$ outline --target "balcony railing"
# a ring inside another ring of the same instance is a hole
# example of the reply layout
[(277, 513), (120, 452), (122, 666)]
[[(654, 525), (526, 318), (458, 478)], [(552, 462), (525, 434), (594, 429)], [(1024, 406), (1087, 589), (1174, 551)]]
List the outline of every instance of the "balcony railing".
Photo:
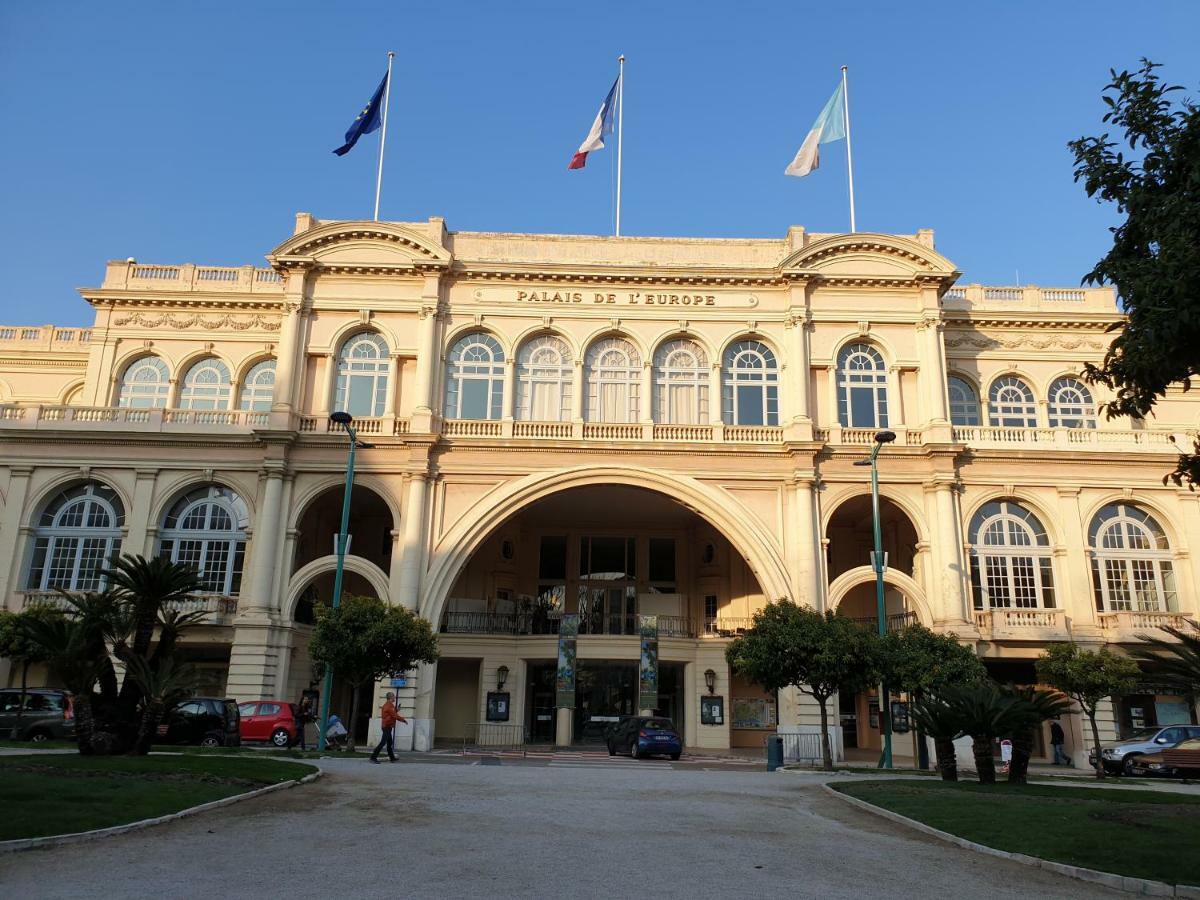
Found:
[(1187, 630), (1192, 622), (1191, 615), (1174, 612), (1145, 611), (1113, 611), (1098, 614), (1097, 619), (1107, 634), (1132, 637), (1138, 634), (1151, 634), (1162, 627), (1170, 627)]
[[(917, 624), (918, 620), (916, 613), (912, 611), (908, 611), (900, 613), (886, 615), (886, 632), (892, 632), (902, 631)], [(872, 616), (868, 617), (853, 617), (852, 621), (871, 629), (877, 629), (877, 617)]]
[(1178, 447), (1172, 440), (1172, 432), (1163, 431), (1080, 429), (988, 426), (953, 426), (954, 441), (977, 447), (1009, 447), (1021, 445), (1054, 446), (1075, 450), (1090, 449), (1146, 449), (1154, 451), (1178, 453)]
[(1066, 638), (1068, 629), (1065, 611), (1056, 609), (1012, 608), (995, 608), (990, 610), (976, 611), (974, 615), (976, 625), (984, 637), (1039, 640), (1050, 638)]
[(111, 261), (108, 266), (103, 285), (104, 289), (206, 292), (257, 293), (283, 294), (283, 277), (273, 269), (257, 268), (253, 266), (229, 267), (201, 266), (193, 264), (171, 265), (149, 265), (128, 261)]
[[(561, 619), (540, 613), (500, 613), (447, 611), (442, 618), (441, 632), (449, 634), (475, 634), (533, 636), (558, 634)], [(641, 616), (617, 614), (597, 617), (581, 617), (579, 633), (582, 637), (595, 635), (622, 636), (640, 636)], [(697, 638), (695, 624), (690, 617), (658, 615), (657, 620), (658, 637)]]
[(35, 404), (31, 405), (0, 405), (0, 428), (111, 430), (138, 432), (155, 432), (223, 428), (246, 430), (268, 426), (270, 413), (263, 411), (234, 410), (156, 409), (114, 407), (85, 407)]
[[(231, 620), (236, 614), (238, 606), (238, 599), (232, 596), (212, 594), (197, 594), (175, 601), (169, 601), (162, 606), (166, 610), (173, 610), (183, 613), (199, 612), (205, 614), (203, 624), (216, 624)], [(57, 591), (44, 591), (32, 590), (23, 592), (23, 608), (27, 609), (36, 606), (48, 606), (59, 609), (70, 610), (74, 608), (67, 598)]]

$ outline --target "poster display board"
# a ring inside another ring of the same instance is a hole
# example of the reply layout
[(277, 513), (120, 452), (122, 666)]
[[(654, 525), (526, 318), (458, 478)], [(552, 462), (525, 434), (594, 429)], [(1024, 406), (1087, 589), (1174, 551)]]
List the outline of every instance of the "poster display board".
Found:
[(579, 616), (575, 614), (562, 615), (559, 629), (558, 660), (556, 676), (556, 708), (574, 709), (576, 703), (576, 642), (579, 630)]
[(701, 700), (701, 724), (719, 726), (724, 724), (724, 696), (703, 696)]
[(653, 710), (658, 708), (659, 677), (658, 654), (658, 617), (654, 615), (640, 615), (639, 703), (639, 710)]
[(505, 722), (509, 721), (510, 697), (509, 691), (502, 692), (495, 691), (487, 693), (486, 712), (486, 722)]

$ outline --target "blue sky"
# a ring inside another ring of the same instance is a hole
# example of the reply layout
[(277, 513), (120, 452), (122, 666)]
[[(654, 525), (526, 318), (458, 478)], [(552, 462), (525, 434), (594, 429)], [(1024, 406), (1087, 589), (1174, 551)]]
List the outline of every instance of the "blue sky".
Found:
[(2, 324), (88, 324), (91, 313), (73, 289), (100, 283), (107, 258), (219, 265), (263, 264), (263, 255), (290, 233), (296, 210), (327, 218), (370, 218), (377, 134), (340, 159), (331, 152), (383, 73), (388, 48), (396, 53), (382, 217), (401, 221), (443, 215), (452, 229), (611, 234), (613, 152), (599, 150), (582, 172), (565, 169), (614, 77), (619, 52), (627, 61), (623, 232), (635, 235), (780, 237), (790, 223), (830, 232), (848, 228), (843, 144), (826, 145), (821, 170), (800, 180), (781, 173), (848, 64), (860, 230), (907, 232), (928, 226), (970, 282), (1074, 285), (1104, 252), (1112, 219), (1074, 184), (1067, 140), (1100, 131), (1101, 93), (1110, 67), (1133, 68), (1144, 54), (1164, 64), (1164, 76), (1195, 93), (1200, 84), (1200, 2), (1169, 2), (787, 2), (426, 3), (258, 2), (4, 3), (0, 8), (0, 236), (9, 260), (0, 293)]

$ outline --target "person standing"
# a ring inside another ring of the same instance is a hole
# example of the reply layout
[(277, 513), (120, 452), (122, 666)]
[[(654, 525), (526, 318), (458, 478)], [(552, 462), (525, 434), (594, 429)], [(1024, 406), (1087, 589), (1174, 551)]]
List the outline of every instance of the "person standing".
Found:
[(297, 733), (296, 742), (301, 750), (306, 750), (306, 735), (305, 731), (307, 723), (313, 719), (312, 703), (311, 698), (305, 694), (295, 706), (296, 731)]
[(1064, 748), (1065, 740), (1065, 733), (1058, 721), (1052, 721), (1050, 726), (1051, 742), (1053, 753), (1053, 765), (1059, 765), (1061, 758), (1062, 764), (1069, 766), (1072, 765), (1070, 758), (1065, 752)]
[(381, 718), (382, 736), (370, 758), (371, 763), (379, 764), (379, 753), (386, 747), (390, 762), (397, 762), (394, 751), (394, 730), (397, 722), (407, 722), (407, 720), (397, 712), (394, 702), (394, 695), (391, 691), (385, 694), (385, 701), (381, 707)]

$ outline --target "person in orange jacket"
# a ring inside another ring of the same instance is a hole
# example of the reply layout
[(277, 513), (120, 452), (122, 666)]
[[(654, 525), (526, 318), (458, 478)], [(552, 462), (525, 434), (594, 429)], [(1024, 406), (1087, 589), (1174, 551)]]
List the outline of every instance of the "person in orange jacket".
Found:
[(397, 761), (394, 751), (394, 730), (397, 722), (407, 722), (407, 720), (397, 712), (394, 701), (395, 697), (392, 692), (386, 692), (385, 701), (380, 709), (382, 732), (381, 739), (370, 757), (371, 763), (380, 764), (379, 754), (386, 747), (389, 759), (393, 763)]

